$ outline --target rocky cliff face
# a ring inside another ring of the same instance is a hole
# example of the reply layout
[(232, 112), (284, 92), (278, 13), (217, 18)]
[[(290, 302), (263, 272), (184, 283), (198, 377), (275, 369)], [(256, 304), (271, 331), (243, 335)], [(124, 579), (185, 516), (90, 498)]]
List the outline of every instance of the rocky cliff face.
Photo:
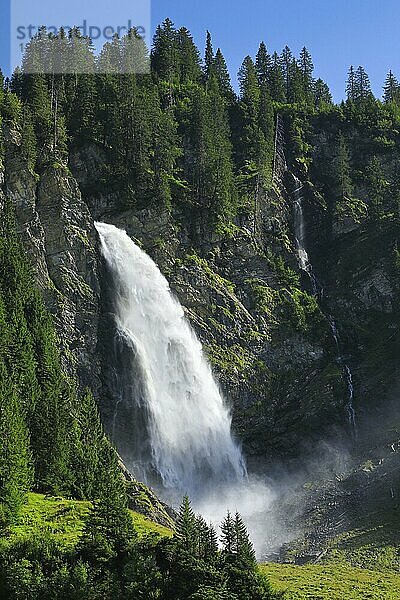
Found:
[(20, 136), (17, 130), (10, 127), (6, 132), (6, 156), (2, 184), (2, 193), (13, 205), (19, 232), (36, 274), (37, 281), (45, 299), (48, 308), (53, 315), (59, 339), (63, 363), (66, 371), (80, 383), (81, 387), (90, 386), (96, 394), (100, 386), (100, 361), (96, 352), (100, 289), (99, 287), (95, 230), (87, 205), (83, 202), (77, 183), (65, 167), (58, 165), (49, 168), (39, 177), (31, 173), (22, 157)]
[[(71, 166), (84, 193), (85, 201), (95, 219), (104, 220), (124, 229), (152, 256), (166, 276), (197, 332), (225, 392), (232, 404), (235, 430), (243, 441), (247, 454), (260, 457), (297, 456), (307, 445), (332, 434), (347, 435), (343, 406), (346, 389), (341, 370), (335, 363), (329, 325), (314, 299), (302, 290), (292, 227), (293, 211), (291, 191), (295, 182), (290, 176), (278, 178), (272, 191), (258, 195), (255, 213), (243, 215), (227, 230), (217, 233), (204, 223), (194, 222), (187, 215), (173, 214), (155, 205), (146, 209), (124, 208), (124, 199), (116, 196), (92, 196), (90, 191), (103, 157), (95, 148), (87, 150), (88, 162), (82, 153), (71, 156)], [(106, 419), (110, 422), (114, 413), (105, 376), (104, 398)]]
[[(397, 179), (397, 160), (395, 150), (389, 152), (370, 143), (365, 133), (349, 130), (349, 142), (358, 171), (351, 200), (332, 209), (328, 189), (322, 183), (323, 179), (321, 153), (328, 155), (333, 144), (332, 135), (315, 132), (311, 138), (313, 153), (312, 184), (309, 189), (307, 209), (311, 254), (324, 288), (323, 309), (334, 316), (338, 328), (340, 351), (352, 369), (354, 382), (354, 403), (358, 428), (358, 439), (355, 449), (362, 453), (397, 442), (398, 412), (398, 392), (400, 381), (399, 360), (400, 339), (399, 330), (399, 310), (400, 288), (398, 253), (400, 230), (394, 192), (390, 190), (389, 182)], [(379, 155), (378, 164), (382, 190), (380, 200), (384, 215), (377, 221), (370, 220), (375, 200), (375, 192), (358, 175), (367, 169), (373, 155)]]
[[(123, 198), (110, 194), (92, 196), (90, 190), (104, 156), (94, 147), (70, 156), (70, 171), (57, 165), (47, 169), (39, 178), (31, 173), (21, 157), (19, 133), (10, 127), (6, 137), (6, 159), (2, 176), (2, 195), (13, 203), (22, 239), (36, 271), (37, 282), (55, 319), (66, 370), (77, 378), (82, 387), (89, 385), (101, 402), (106, 425), (111, 432), (115, 401), (109, 383), (109, 354), (113, 331), (105, 279), (93, 222), (102, 219), (127, 230), (157, 262), (186, 311), (201, 340), (233, 410), (234, 426), (250, 458), (272, 463), (311, 455), (321, 441), (345, 448), (350, 455), (377, 462), (397, 439), (396, 423), (393, 418), (399, 372), (397, 363), (399, 290), (396, 233), (383, 225), (380, 233), (365, 230), (365, 222), (350, 215), (331, 218), (324, 198), (311, 179), (304, 203), (311, 258), (324, 293), (317, 301), (312, 295), (309, 278), (299, 270), (293, 230), (293, 191), (297, 183), (289, 172), (280, 174), (269, 193), (260, 193), (253, 210), (241, 215), (230, 228), (216, 233), (205, 223), (196, 222), (186, 214), (172, 213), (156, 205), (143, 209), (126, 206)], [(346, 410), (349, 390), (327, 316), (335, 317), (340, 339), (340, 351), (352, 369), (358, 440), (347, 423)], [(359, 189), (359, 196), (368, 202), (365, 190)], [(314, 145), (329, 143), (329, 138), (321, 138)]]

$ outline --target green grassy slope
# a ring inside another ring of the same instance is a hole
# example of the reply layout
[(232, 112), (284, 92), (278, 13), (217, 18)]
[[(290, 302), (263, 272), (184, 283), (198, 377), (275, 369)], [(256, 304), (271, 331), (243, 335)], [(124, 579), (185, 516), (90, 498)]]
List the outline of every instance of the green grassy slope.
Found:
[(387, 572), (375, 571), (338, 564), (314, 565), (300, 566), (285, 564), (269, 564), (261, 567), (262, 573), (267, 576), (274, 590), (287, 592), (284, 596), (284, 600), (398, 600), (400, 596), (400, 574)]
[[(91, 503), (86, 501), (69, 500), (59, 497), (48, 497), (41, 494), (29, 493), (27, 502), (23, 508), (20, 520), (17, 524), (10, 527), (5, 537), (0, 538), (0, 547), (11, 546), (15, 543), (34, 536), (50, 535), (60, 548), (66, 551), (74, 548), (83, 530), (85, 519), (90, 510)], [(172, 536), (171, 530), (151, 521), (141, 514), (130, 510), (134, 524), (139, 536), (154, 533), (160, 536)]]
[(360, 527), (342, 534), (330, 540), (326, 547), (326, 552), (319, 563), (302, 566), (291, 564), (278, 564), (272, 563), (260, 566), (261, 572), (269, 579), (274, 590), (286, 592), (284, 600), (398, 600), (400, 596), (400, 558), (399, 535), (399, 519), (397, 511), (376, 515), (376, 519), (360, 519)]

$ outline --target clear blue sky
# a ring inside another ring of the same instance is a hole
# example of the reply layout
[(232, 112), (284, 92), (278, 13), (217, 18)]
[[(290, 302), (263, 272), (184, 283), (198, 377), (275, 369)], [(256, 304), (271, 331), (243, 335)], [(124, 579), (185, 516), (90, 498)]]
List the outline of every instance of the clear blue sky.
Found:
[[(372, 81), (374, 92), (380, 96), (382, 82), (390, 67), (400, 78), (400, 0), (245, 0), (241, 2), (230, 0), (152, 0), (152, 22), (153, 28), (168, 15), (178, 27), (184, 25), (190, 29), (202, 53), (206, 28), (211, 31), (215, 47), (220, 46), (234, 78), (245, 55), (254, 55), (261, 40), (265, 41), (270, 50), (281, 50), (286, 43), (297, 53), (303, 45), (307, 45), (313, 56), (316, 75), (325, 79), (330, 86), (336, 100), (343, 98), (347, 70), (349, 65), (364, 65)], [(1, 0), (0, 39), (0, 65), (7, 65), (7, 0)], [(110, 1), (97, 0), (97, 10), (100, 18), (106, 7), (110, 6)], [(112, 0), (111, 5), (126, 4), (127, 15), (133, 0)], [(44, 0), (32, 0), (37, 5)], [(87, 2), (95, 0), (82, 0), (82, 6)]]

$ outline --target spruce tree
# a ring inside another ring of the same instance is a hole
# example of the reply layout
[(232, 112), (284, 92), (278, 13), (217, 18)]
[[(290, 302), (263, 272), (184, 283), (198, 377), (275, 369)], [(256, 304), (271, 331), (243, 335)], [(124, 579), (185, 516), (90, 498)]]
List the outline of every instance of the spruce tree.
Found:
[(256, 71), (255, 66), (251, 58), (248, 55), (244, 60), (238, 75), (240, 90), (241, 94), (240, 98), (239, 107), (241, 112), (240, 131), (240, 138), (237, 149), (239, 153), (240, 166), (243, 167), (246, 161), (253, 162), (257, 167), (260, 163), (260, 147), (262, 143), (262, 138), (258, 123), (260, 106), (260, 99), (261, 93)]
[(189, 497), (185, 495), (181, 504), (176, 522), (175, 535), (180, 547), (193, 554), (196, 554), (196, 548), (198, 541), (198, 524), (190, 502)]
[(71, 436), (74, 447), (74, 452), (72, 458), (72, 468), (75, 475), (73, 485), (74, 497), (84, 499), (94, 499), (97, 497), (99, 488), (102, 484), (102, 480), (105, 475), (102, 457), (105, 450), (104, 445), (104, 439), (105, 435), (101, 424), (100, 417), (97, 405), (90, 390), (86, 390), (80, 398), (74, 397), (73, 409), (75, 416), (71, 430)]
[(0, 67), (0, 107), (3, 99), (4, 91), (4, 89), (5, 81), (3, 73)]
[(235, 521), (230, 512), (228, 511), (226, 516), (224, 520), (221, 525), (221, 541), (224, 554), (230, 561), (236, 552), (235, 522)]
[(316, 107), (320, 107), (324, 105), (332, 105), (333, 101), (332, 100), (332, 96), (328, 86), (320, 77), (315, 82), (313, 88), (314, 100)]
[(196, 518), (196, 534), (197, 542), (196, 555), (201, 559), (211, 564), (216, 563), (218, 552), (218, 544), (217, 535), (212, 525), (208, 526), (203, 517), (199, 515)]
[(53, 149), (54, 137), (54, 122), (52, 110), (51, 98), (45, 76), (39, 72), (35, 74), (25, 74), (23, 80), (22, 98), (29, 106), (34, 119), (35, 132), (38, 145), (38, 157), (42, 163), (48, 159)]
[(280, 58), (282, 69), (285, 87), (285, 91), (286, 97), (290, 97), (291, 76), (293, 61), (293, 56), (291, 51), (289, 47), (285, 46), (283, 50)]
[(136, 540), (137, 536), (131, 517), (127, 508), (126, 492), (122, 475), (119, 470), (116, 454), (108, 441), (104, 437), (100, 455), (102, 476), (98, 484), (96, 499), (89, 517), (86, 521), (84, 531), (80, 541), (80, 552), (85, 559), (93, 557), (99, 562), (103, 563), (112, 560), (118, 561), (127, 554)]
[(372, 96), (371, 87), (370, 81), (368, 75), (363, 67), (359, 66), (355, 74), (356, 99), (364, 100)]
[(264, 42), (261, 42), (257, 53), (256, 60), (255, 64), (259, 82), (260, 85), (265, 84), (269, 81), (270, 73), (272, 66), (272, 60), (270, 55), (268, 54), (266, 46)]
[(400, 102), (400, 85), (397, 79), (394, 75), (391, 70), (390, 70), (386, 78), (383, 89), (384, 91), (384, 102), (387, 104), (391, 102)]
[(161, 25), (157, 27), (153, 40), (153, 46), (151, 54), (151, 59), (152, 67), (160, 79), (166, 81), (170, 86), (179, 79), (180, 67), (180, 60), (178, 39), (177, 32), (172, 21), (168, 17)]
[(263, 165), (263, 176), (264, 182), (270, 182), (272, 179), (272, 167), (274, 150), (275, 128), (275, 113), (273, 104), (267, 84), (264, 83), (261, 87), (260, 93), (259, 126), (263, 136), (262, 150), (263, 154), (261, 158)]
[(368, 163), (365, 173), (365, 178), (369, 194), (368, 214), (370, 223), (373, 226), (377, 226), (384, 215), (384, 209), (387, 191), (389, 190), (389, 185), (385, 177), (382, 166), (381, 159), (377, 156), (373, 156)]
[(283, 73), (280, 59), (276, 51), (272, 56), (272, 65), (270, 70), (268, 83), (271, 97), (275, 102), (281, 103), (285, 102), (286, 97), (284, 76)]
[(236, 511), (234, 521), (234, 540), (235, 538), (234, 546), (238, 561), (241, 563), (241, 566), (250, 570), (256, 568), (257, 564), (256, 556), (254, 548), (251, 542), (245, 525), (242, 518), (238, 512)]
[(301, 51), (299, 59), (298, 64), (301, 74), (303, 93), (305, 101), (310, 104), (312, 101), (313, 97), (312, 93), (314, 84), (313, 75), (314, 67), (311, 55), (305, 46)]
[(22, 113), (22, 125), (21, 148), (23, 157), (26, 161), (29, 170), (33, 173), (35, 168), (37, 155), (37, 145), (32, 114), (30, 108), (26, 105), (24, 105)]
[(200, 82), (202, 75), (201, 64), (199, 52), (188, 29), (181, 27), (177, 33), (177, 44), (179, 53), (180, 75), (180, 79), (182, 83), (191, 83)]
[[(11, 379), (8, 375), (7, 370), (2, 358), (0, 358), (0, 434), (2, 442), (0, 449), (0, 528), (15, 521), (18, 517), (22, 506), (33, 482), (32, 458), (29, 440), (29, 435), (25, 415), (25, 410)], [(1, 335), (4, 336), (4, 328)]]
[(89, 74), (80, 74), (76, 76), (76, 81), (73, 92), (73, 98), (68, 116), (68, 127), (74, 145), (89, 144), (98, 141), (100, 136), (100, 126), (97, 121), (99, 116), (98, 107), (99, 100), (98, 97), (98, 89), (95, 75)]
[(216, 77), (212, 77), (206, 89), (197, 87), (190, 90), (190, 104), (184, 107), (184, 118), (180, 117), (181, 121), (181, 132), (184, 141), (183, 170), (184, 179), (189, 186), (181, 187), (182, 201), (191, 203), (193, 207), (190, 217), (191, 221), (201, 227), (206, 225), (215, 227), (219, 224), (229, 221), (231, 214), (235, 207), (235, 192), (233, 176), (232, 151), (226, 99), (222, 96)]
[(355, 71), (353, 66), (351, 65), (349, 69), (347, 82), (346, 84), (346, 88), (347, 100), (350, 101), (355, 101), (357, 98), (357, 89)]
[(212, 43), (211, 35), (209, 31), (207, 31), (206, 36), (206, 44), (204, 62), (204, 73), (205, 81), (208, 82), (210, 78), (213, 71), (214, 59), (214, 53)]
[(227, 99), (228, 103), (233, 103), (235, 99), (235, 95), (231, 84), (231, 80), (225, 59), (219, 47), (214, 57), (213, 68), (213, 73), (218, 83), (221, 94)]
[(304, 77), (298, 64), (296, 60), (293, 58), (290, 68), (289, 73), (289, 78), (290, 84), (289, 86), (287, 100), (293, 104), (297, 104), (306, 103), (310, 98), (309, 94), (307, 90), (304, 86)]
[(333, 162), (333, 169), (334, 179), (336, 183), (337, 194), (339, 200), (344, 201), (351, 198), (353, 194), (353, 186), (351, 178), (351, 170), (350, 155), (348, 147), (344, 137), (341, 133), (338, 138), (336, 151)]
[(299, 62), (298, 60), (299, 67), (303, 76), (304, 88), (311, 87), (313, 76), (314, 67), (311, 55), (305, 46), (303, 47), (300, 53)]

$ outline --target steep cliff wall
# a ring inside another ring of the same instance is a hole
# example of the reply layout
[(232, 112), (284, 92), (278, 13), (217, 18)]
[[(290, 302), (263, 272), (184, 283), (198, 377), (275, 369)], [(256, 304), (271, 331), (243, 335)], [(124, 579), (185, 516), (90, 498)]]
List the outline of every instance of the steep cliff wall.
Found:
[[(39, 176), (31, 174), (21, 157), (19, 133), (11, 127), (7, 132), (3, 191), (14, 205), (20, 230), (37, 273), (38, 283), (55, 318), (67, 371), (77, 375), (82, 386), (89, 385), (100, 399), (107, 426), (111, 429), (115, 400), (108, 389), (112, 330), (104, 276), (92, 220), (105, 220), (127, 230), (159, 264), (196, 329), (233, 410), (234, 424), (248, 455), (272, 459), (306, 455), (317, 441), (334, 439), (350, 449), (354, 441), (345, 415), (348, 389), (327, 316), (333, 314), (337, 323), (342, 351), (353, 368), (356, 414), (366, 451), (370, 449), (371, 424), (379, 416), (390, 419), (397, 369), (397, 302), (396, 231), (384, 223), (378, 233), (365, 230), (365, 221), (344, 215), (332, 217), (320, 180), (321, 162), (318, 157), (330, 140), (316, 128), (312, 142), (315, 154), (312, 175), (302, 174), (309, 181), (305, 209), (310, 255), (325, 294), (318, 300), (312, 296), (310, 281), (299, 268), (293, 229), (293, 191), (297, 183), (290, 173), (282, 171), (270, 190), (259, 192), (253, 213), (240, 215), (230, 227), (217, 232), (206, 223), (193, 222), (187, 214), (161, 209), (156, 202), (145, 209), (129, 208), (119, 195), (90, 193), (91, 186), (105, 157), (93, 146), (70, 156), (71, 172), (57, 164)], [(358, 195), (368, 205), (367, 192), (360, 187)]]
[(100, 291), (97, 272), (97, 242), (91, 217), (87, 206), (82, 200), (78, 185), (65, 166), (55, 165), (46, 169), (40, 177), (30, 171), (21, 153), (21, 138), (18, 130), (11, 126), (6, 129), (6, 146), (2, 192), (13, 206), (19, 231), (35, 272), (38, 285), (43, 293), (48, 308), (53, 315), (61, 347), (63, 361), (66, 371), (77, 378), (82, 387), (89, 386), (97, 393), (100, 383), (100, 365), (96, 350)]
[[(155, 205), (146, 209), (121, 209), (125, 199), (113, 195), (95, 196), (90, 193), (103, 160), (102, 154), (93, 147), (71, 157), (71, 166), (94, 218), (107, 221), (125, 229), (155, 259), (185, 308), (188, 317), (196, 329), (228, 399), (232, 403), (235, 429), (242, 440), (248, 454), (271, 458), (297, 456), (316, 440), (334, 435), (348, 437), (344, 407), (347, 387), (337, 364), (328, 322), (315, 300), (305, 289), (310, 288), (309, 282), (300, 276), (292, 226), (294, 178), (283, 172), (270, 191), (258, 194), (255, 213), (241, 216), (227, 229), (217, 232), (207, 223), (194, 223), (188, 215), (170, 212)], [(107, 420), (114, 419), (105, 369), (103, 405)], [(101, 352), (109, 357), (111, 349), (110, 345)]]

